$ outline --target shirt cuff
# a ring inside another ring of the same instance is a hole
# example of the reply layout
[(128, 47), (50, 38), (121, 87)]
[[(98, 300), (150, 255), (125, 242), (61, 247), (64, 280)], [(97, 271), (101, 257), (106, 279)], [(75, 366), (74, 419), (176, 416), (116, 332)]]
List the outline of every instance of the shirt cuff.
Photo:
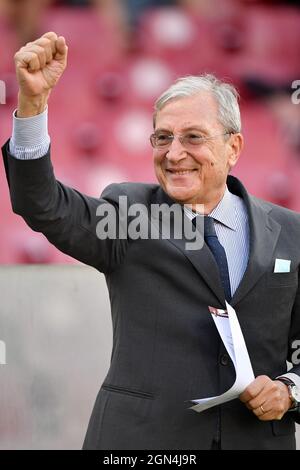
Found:
[(276, 379), (285, 378), (291, 381), (299, 388), (300, 388), (300, 376), (297, 375), (297, 374), (290, 372), (292, 373), (286, 373), (283, 375), (278, 376)]
[(20, 118), (16, 117), (16, 111), (14, 112), (13, 119), (13, 131), (9, 146), (10, 152), (15, 158), (22, 159), (35, 159), (40, 158), (45, 155), (48, 151), (50, 143), (50, 138), (48, 132), (48, 108), (46, 108), (44, 112), (36, 116), (25, 118)]

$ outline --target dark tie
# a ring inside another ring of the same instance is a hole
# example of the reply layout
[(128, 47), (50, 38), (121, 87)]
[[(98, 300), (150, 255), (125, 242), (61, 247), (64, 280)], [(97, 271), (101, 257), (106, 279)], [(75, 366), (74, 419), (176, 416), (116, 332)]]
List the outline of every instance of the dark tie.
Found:
[(218, 266), (223, 288), (224, 290), (225, 297), (228, 302), (231, 300), (231, 291), (229, 273), (228, 269), (228, 265), (226, 255), (224, 248), (219, 241), (215, 230), (213, 218), (208, 216), (204, 216), (204, 239), (211, 251), (213, 255)]

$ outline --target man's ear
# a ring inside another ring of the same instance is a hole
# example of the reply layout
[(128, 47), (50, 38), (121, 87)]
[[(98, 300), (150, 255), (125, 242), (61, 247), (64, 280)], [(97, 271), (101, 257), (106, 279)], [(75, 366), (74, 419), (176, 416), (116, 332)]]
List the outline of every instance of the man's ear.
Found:
[(236, 133), (231, 135), (229, 141), (228, 139), (227, 145), (229, 146), (228, 151), (229, 152), (228, 159), (228, 163), (230, 167), (231, 168), (235, 166), (238, 160), (244, 144), (244, 139), (242, 134), (240, 133)]

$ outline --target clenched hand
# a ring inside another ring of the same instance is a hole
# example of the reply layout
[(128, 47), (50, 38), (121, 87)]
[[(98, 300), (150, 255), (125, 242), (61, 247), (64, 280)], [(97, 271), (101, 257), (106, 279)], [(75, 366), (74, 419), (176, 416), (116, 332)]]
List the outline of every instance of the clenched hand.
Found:
[(50, 92), (55, 86), (66, 68), (68, 48), (63, 36), (58, 37), (56, 33), (52, 32), (48, 32), (34, 42), (29, 42), (16, 53), (14, 59), (15, 59), (16, 73), (19, 86), (19, 94), (18, 117), (27, 117), (41, 113), (46, 107)]

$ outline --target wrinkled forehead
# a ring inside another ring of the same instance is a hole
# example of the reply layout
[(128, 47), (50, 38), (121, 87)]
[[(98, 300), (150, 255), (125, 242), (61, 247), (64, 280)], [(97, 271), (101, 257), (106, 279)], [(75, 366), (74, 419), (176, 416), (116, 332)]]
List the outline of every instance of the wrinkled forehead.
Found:
[(221, 127), (218, 119), (218, 106), (214, 97), (208, 92), (200, 92), (200, 93), (187, 97), (179, 97), (173, 98), (166, 102), (161, 109), (156, 112), (153, 117), (153, 121), (154, 129), (161, 128), (171, 129), (176, 128), (189, 128), (195, 126), (207, 129), (216, 128), (216, 129)]

